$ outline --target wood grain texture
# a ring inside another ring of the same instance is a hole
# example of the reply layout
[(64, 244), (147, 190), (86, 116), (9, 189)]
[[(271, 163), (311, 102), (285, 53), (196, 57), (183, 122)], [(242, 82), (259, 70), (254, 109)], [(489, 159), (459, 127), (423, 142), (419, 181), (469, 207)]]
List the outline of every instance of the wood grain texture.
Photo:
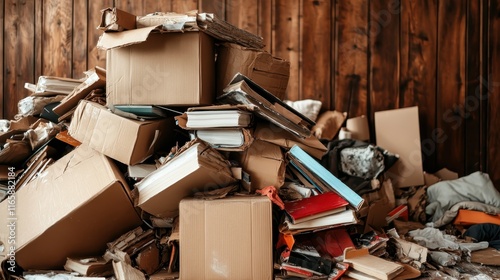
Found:
[(35, 83), (39, 76), (43, 75), (43, 55), (42, 57), (44, 47), (43, 40), (43, 7), (44, 5), (43, 0), (34, 0), (35, 7), (34, 22), (34, 26), (35, 36), (34, 41), (35, 63), (34, 71)]
[(172, 10), (172, 1), (170, 0), (144, 0), (144, 8), (142, 12), (143, 14), (141, 15), (144, 15), (156, 12), (171, 12)]
[(87, 20), (88, 4), (87, 0), (73, 0), (73, 20), (72, 24), (73, 28), (72, 57), (72, 78), (81, 78), (85, 77), (84, 71), (88, 70), (87, 63), (87, 40), (88, 28), (89, 28)]
[(115, 3), (116, 7), (120, 9), (128, 12), (137, 16), (145, 15), (144, 8), (145, 10), (146, 5), (145, 1), (141, 0), (141, 1), (134, 0), (136, 1), (130, 0), (115, 0)]
[(45, 48), (42, 54), (43, 58), (43, 71), (44, 75), (49, 75), (61, 77), (70, 77), (72, 70), (72, 25), (72, 3), (69, 1), (48, 0), (44, 2), (43, 28), (44, 36), (43, 35)]
[(330, 104), (332, 90), (330, 81), (332, 72), (331, 61), (332, 50), (331, 39), (331, 28), (332, 22), (331, 5), (331, 1), (327, 0), (322, 1), (314, 0), (303, 0), (303, 14), (301, 27), (302, 41), (302, 61), (300, 69), (301, 75), (301, 82), (300, 99), (313, 99), (321, 101), (323, 109), (327, 109)]
[(373, 113), (382, 110), (399, 108), (399, 87), (400, 73), (399, 52), (400, 8), (400, 4), (394, 5), (395, 1), (391, 0), (372, 0), (370, 3), (370, 28), (369, 32), (370, 40), (370, 90), (369, 94), (370, 98), (370, 119), (373, 120)]
[(481, 169), (481, 149), (484, 138), (482, 135), (481, 122), (482, 111), (485, 110), (481, 98), (484, 89), (481, 83), (482, 57), (484, 55), (482, 39), (483, 35), (481, 26), (482, 20), (481, 7), (483, 0), (467, 0), (466, 31), (466, 95), (464, 104), (465, 112), (465, 137), (464, 152), (465, 174), (469, 174), (473, 172)]
[(226, 0), (200, 0), (198, 4), (198, 5), (200, 12), (214, 13), (215, 15), (221, 19), (226, 19), (226, 5), (234, 5), (233, 2), (228, 0), (226, 4)]
[(198, 9), (198, 1), (196, 0), (172, 0), (172, 11), (180, 13), (183, 13), (189, 11)]
[(231, 1), (228, 1), (225, 6), (226, 14), (226, 21), (242, 29), (254, 34), (258, 34), (259, 7), (259, 0), (235, 0)]
[(262, 37), (265, 44), (266, 45), (264, 49), (270, 53), (272, 49), (272, 24), (273, 4), (273, 0), (258, 0), (259, 9), (258, 14), (258, 24), (257, 26), (258, 30), (257, 34)]
[(106, 51), (97, 48), (97, 43), (100, 36), (102, 32), (96, 29), (100, 22), (101, 16), (101, 10), (107, 7), (112, 7), (113, 1), (111, 0), (105, 0), (101, 1), (88, 1), (88, 23), (87, 46), (87, 50), (88, 55), (87, 60), (87, 64), (88, 68), (92, 68), (96, 66), (99, 66), (106, 69)]
[(33, 19), (35, 12), (34, 1), (25, 1), (17, 0), (5, 2), (4, 21), (4, 72), (3, 99), (5, 103), (3, 107), (4, 111), (3, 113), (5, 118), (10, 119), (18, 112), (17, 107), (17, 102), (28, 95), (28, 91), (24, 89), (24, 83), (28, 82), (35, 83), (34, 71), (35, 59), (35, 55), (33, 47), (34, 37), (34, 30)]
[[(4, 35), (4, 11), (5, 5), (3, 0), (0, 5), (0, 38), (2, 38), (2, 42), (0, 44), (0, 53), (2, 54), (0, 57), (0, 68), (1, 66), (3, 70), (4, 68), (5, 70), (3, 57), (4, 51), (4, 39), (3, 41)], [(0, 95), (0, 118), (3, 118), (4, 112), (4, 75), (3, 72), (0, 76), (0, 90), (1, 88)]]
[(400, 107), (419, 106), (419, 117), (421, 142), (424, 170), (434, 172), (436, 168), (436, 157), (437, 145), (443, 141), (443, 137), (441, 137), (441, 130), (436, 129), (436, 70), (437, 64), (436, 60), (437, 50), (437, 11), (438, 9), (437, 0), (410, 0), (401, 2), (401, 13), (400, 50), (401, 56), (400, 63), (401, 67), (400, 72)]
[(348, 113), (349, 118), (368, 114), (368, 94), (367, 90), (368, 76), (368, 12), (369, 8), (367, 0), (354, 0), (352, 1), (338, 1), (336, 6), (337, 22), (337, 57), (335, 89), (335, 110)]
[(488, 96), (489, 107), (488, 116), (489, 120), (488, 151), (488, 171), (497, 189), (500, 189), (500, 161), (498, 160), (500, 157), (500, 129), (499, 131), (500, 123), (500, 64), (497, 62), (500, 61), (500, 0), (491, 0), (490, 3), (489, 20), (488, 57), (490, 74), (488, 78), (488, 85), (489, 89)]
[(438, 8), (438, 49), (437, 58), (438, 62), (437, 77), (437, 127), (443, 130), (444, 136), (447, 139), (442, 143), (438, 144), (437, 155), (437, 166), (444, 167), (459, 173), (460, 176), (464, 175), (464, 121), (464, 114), (463, 107), (465, 99), (465, 42), (466, 0), (459, 1), (453, 0), (440, 0)]
[(273, 17), (274, 21), (272, 33), (272, 53), (276, 56), (290, 61), (290, 76), (286, 95), (286, 99), (293, 100), (298, 100), (300, 97), (299, 89), (300, 89), (299, 62), (300, 64), (300, 28), (299, 24), (300, 12), (300, 1), (298, 0), (291, 1), (287, 0), (275, 0), (275, 4)]

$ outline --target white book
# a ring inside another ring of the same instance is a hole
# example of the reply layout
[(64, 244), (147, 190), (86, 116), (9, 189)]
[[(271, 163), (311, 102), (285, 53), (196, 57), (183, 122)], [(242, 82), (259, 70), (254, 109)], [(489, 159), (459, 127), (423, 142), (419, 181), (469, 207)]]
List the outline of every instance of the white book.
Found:
[(210, 128), (233, 127), (247, 127), (251, 124), (252, 118), (252, 114), (253, 113), (239, 110), (209, 110), (205, 111), (187, 111), (187, 121), (186, 126), (190, 128)]
[(242, 131), (239, 129), (217, 129), (215, 130), (198, 130), (194, 132), (194, 136), (206, 142), (215, 147), (239, 147), (243, 145), (245, 140)]
[(282, 226), (281, 231), (284, 232), (298, 233), (302, 232), (311, 231), (329, 228), (339, 226), (358, 223), (358, 220), (355, 211), (351, 209), (346, 210), (341, 212), (318, 218), (299, 223), (293, 224), (290, 218), (286, 217), (284, 224)]

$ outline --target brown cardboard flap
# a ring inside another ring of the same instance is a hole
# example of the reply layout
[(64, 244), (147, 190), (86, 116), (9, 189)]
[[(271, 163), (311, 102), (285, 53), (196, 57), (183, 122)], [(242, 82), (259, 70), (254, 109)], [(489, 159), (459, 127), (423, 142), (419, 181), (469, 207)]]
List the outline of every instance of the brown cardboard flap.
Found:
[(119, 32), (107, 32), (102, 34), (97, 44), (98, 48), (107, 50), (119, 47), (123, 47), (144, 42), (146, 41), (149, 35), (154, 29), (158, 28), (158, 26), (150, 26), (152, 27), (147, 27), (136, 29)]
[(370, 142), (370, 133), (369, 129), (368, 120), (363, 114), (362, 116), (347, 119), (346, 124), (346, 126), (347, 130), (351, 132), (351, 138), (354, 139), (367, 142)]
[(114, 8), (108, 8), (101, 10), (102, 14), (101, 18), (101, 22), (97, 29), (108, 31), (120, 31), (134, 29), (136, 28), (136, 16), (122, 10), (112, 7)]

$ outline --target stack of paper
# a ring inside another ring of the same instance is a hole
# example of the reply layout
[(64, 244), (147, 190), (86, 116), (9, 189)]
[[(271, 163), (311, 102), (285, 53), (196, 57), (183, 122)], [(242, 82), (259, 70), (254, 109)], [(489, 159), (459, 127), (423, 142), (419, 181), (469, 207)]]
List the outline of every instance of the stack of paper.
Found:
[(231, 127), (247, 127), (250, 125), (252, 118), (252, 113), (243, 111), (236, 109), (231, 110), (217, 110), (195, 111), (187, 111), (187, 122), (186, 126), (190, 128), (208, 128)]

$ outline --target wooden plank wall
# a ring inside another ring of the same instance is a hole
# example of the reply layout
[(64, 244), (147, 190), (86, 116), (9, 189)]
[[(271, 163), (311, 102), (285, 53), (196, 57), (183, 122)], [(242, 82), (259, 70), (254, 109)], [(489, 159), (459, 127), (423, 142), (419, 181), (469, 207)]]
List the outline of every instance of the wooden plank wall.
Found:
[(1, 93), (0, 112), (4, 117), (11, 119), (17, 111), (17, 101), (29, 94), (23, 87), (25, 82), (35, 83), (40, 75), (82, 78), (84, 71), (95, 66), (105, 66), (105, 53), (95, 47), (100, 34), (95, 28), (99, 21), (101, 9), (112, 5), (138, 15), (161, 11), (175, 11), (180, 12), (197, 9), (215, 14), (233, 24), (263, 37), (268, 51), (291, 62), (291, 70), (287, 98), (294, 100), (310, 98), (323, 101), (323, 110), (333, 109), (348, 112), (350, 118), (365, 114), (372, 125), (375, 111), (419, 105), (422, 149), (425, 169), (432, 172), (444, 166), (463, 175), (479, 170), (488, 172), (499, 187), (500, 183), (500, 166), (496, 160), (500, 155), (500, 113), (497, 109), (500, 104), (500, 0), (251, 0), (142, 0), (138, 1), (118, 0), (91, 1), (87, 0), (8, 0), (0, 6), (1, 65), (3, 70), (0, 80)]

